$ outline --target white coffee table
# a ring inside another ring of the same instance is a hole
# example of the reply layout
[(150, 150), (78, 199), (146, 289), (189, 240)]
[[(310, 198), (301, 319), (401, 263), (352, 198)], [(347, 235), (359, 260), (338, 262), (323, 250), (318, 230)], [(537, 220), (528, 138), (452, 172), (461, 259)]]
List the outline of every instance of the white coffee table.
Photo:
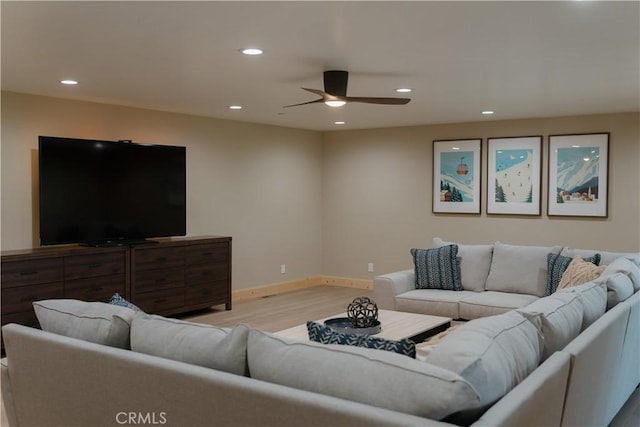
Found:
[[(382, 331), (372, 336), (393, 340), (410, 339), (416, 343), (420, 343), (429, 337), (439, 333), (450, 327), (452, 318), (386, 310), (379, 310), (378, 315), (378, 319), (381, 323)], [(306, 324), (303, 324), (274, 333), (279, 336), (287, 338), (302, 340), (308, 340), (308, 333)], [(340, 317), (347, 317), (346, 312), (318, 320), (316, 321), (323, 324), (325, 320)]]

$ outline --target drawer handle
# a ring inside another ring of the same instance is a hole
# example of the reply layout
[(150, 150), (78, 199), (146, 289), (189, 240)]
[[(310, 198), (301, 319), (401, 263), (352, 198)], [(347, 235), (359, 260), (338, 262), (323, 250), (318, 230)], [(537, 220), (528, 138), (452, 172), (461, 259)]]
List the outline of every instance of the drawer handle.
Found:
[(166, 282), (167, 279), (165, 278), (158, 278), (160, 279), (156, 279), (155, 282), (157, 284), (163, 283)]
[(103, 265), (101, 264), (103, 263), (92, 263), (94, 264), (89, 264), (88, 267), (91, 268), (97, 268)]
[(38, 296), (34, 295), (30, 296), (24, 297), (19, 301), (22, 302), (31, 302), (36, 301), (39, 299)]
[(90, 292), (95, 292), (100, 291), (104, 288), (101, 286), (98, 286), (90, 288), (87, 290)]
[(20, 274), (21, 276), (25, 276), (38, 274), (38, 271), (21, 271)]
[(208, 256), (212, 255), (212, 252), (205, 252), (201, 254), (204, 256)]
[(163, 299), (159, 299), (154, 302), (158, 303), (163, 303), (167, 301), (167, 299), (165, 298), (161, 298)]
[(155, 261), (162, 262), (166, 262), (167, 260), (167, 258), (165, 257), (160, 257), (155, 259), (157, 260)]

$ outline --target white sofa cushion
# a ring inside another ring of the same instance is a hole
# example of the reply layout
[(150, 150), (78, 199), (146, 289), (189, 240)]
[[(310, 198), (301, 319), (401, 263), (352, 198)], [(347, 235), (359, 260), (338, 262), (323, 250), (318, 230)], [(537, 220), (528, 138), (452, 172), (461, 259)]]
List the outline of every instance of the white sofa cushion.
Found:
[(602, 277), (606, 277), (613, 274), (618, 273), (622, 273), (628, 276), (631, 281), (633, 285), (634, 292), (640, 291), (640, 268), (630, 259), (626, 257), (620, 257), (608, 264), (602, 273)]
[(635, 263), (640, 266), (640, 253), (616, 252), (611, 252), (592, 249), (577, 249), (568, 247), (564, 247), (561, 252), (561, 255), (573, 258), (574, 256), (579, 255), (583, 258), (586, 258), (598, 253), (602, 256), (601, 257), (600, 265), (608, 265), (616, 259), (620, 257), (627, 257), (634, 260)]
[(517, 311), (511, 311), (504, 314), (473, 320), (462, 325), (449, 335), (445, 336), (426, 358), (428, 362), (456, 373), (473, 385), (480, 398), (483, 406), (494, 402), (503, 396), (530, 374), (538, 366), (543, 346), (542, 337), (539, 328)]
[(550, 296), (542, 298), (525, 307), (517, 310), (533, 322), (541, 321), (541, 328), (544, 339), (543, 353), (541, 361), (545, 360), (554, 352), (562, 349), (581, 332), (584, 308), (577, 293), (556, 293)]
[(605, 284), (607, 289), (607, 305), (606, 310), (609, 310), (619, 303), (629, 298), (634, 292), (634, 288), (630, 278), (625, 274), (621, 272), (616, 272), (616, 273), (605, 276), (598, 282)]
[(471, 291), (460, 291), (454, 292), (446, 290), (430, 289), (419, 289), (406, 292), (396, 296), (396, 310), (421, 314), (426, 314), (447, 317), (454, 319), (460, 318), (459, 306), (459, 302), (464, 299), (478, 293)]
[(489, 273), (493, 251), (493, 245), (465, 245), (453, 242), (447, 242), (436, 236), (432, 241), (433, 246), (437, 248), (453, 244), (458, 245), (458, 257), (460, 261), (461, 282), (463, 290), (468, 290), (480, 292), (484, 290), (487, 277)]
[(131, 347), (132, 351), (184, 362), (240, 375), (246, 375), (246, 350), (249, 328), (244, 325), (238, 325), (232, 329), (218, 327), (139, 313), (134, 317), (131, 327)]
[(541, 297), (545, 295), (547, 284), (547, 254), (552, 253), (560, 253), (561, 246), (547, 247), (512, 245), (495, 242), (490, 271), (486, 283), (485, 290), (509, 292), (533, 295)]
[(521, 294), (490, 291), (480, 292), (465, 296), (459, 303), (459, 310), (460, 318), (468, 320), (500, 314), (525, 306), (537, 300), (537, 296)]
[(559, 290), (556, 294), (565, 293), (574, 293), (578, 295), (583, 307), (583, 319), (581, 328), (581, 332), (588, 327), (606, 312), (607, 300), (607, 292), (605, 284), (592, 281), (587, 283)]
[(336, 345), (326, 345), (308, 342), (289, 341), (261, 331), (250, 330), (248, 344), (248, 360), (251, 377), (260, 380), (337, 397), (427, 418), (441, 419), (455, 412), (479, 406), (479, 398), (473, 387), (457, 374), (433, 365), (391, 352)]
[(104, 345), (126, 349), (130, 348), (130, 325), (135, 314), (132, 309), (100, 302), (88, 302), (70, 299), (53, 299), (33, 302), (34, 311), (42, 329), (45, 331)]

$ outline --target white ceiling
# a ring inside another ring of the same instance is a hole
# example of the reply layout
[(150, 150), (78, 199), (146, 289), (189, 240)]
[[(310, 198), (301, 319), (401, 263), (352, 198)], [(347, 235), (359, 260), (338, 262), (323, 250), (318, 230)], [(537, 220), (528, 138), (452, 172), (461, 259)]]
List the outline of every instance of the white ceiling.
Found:
[[(316, 130), (351, 129), (633, 111), (640, 111), (640, 2), (628, 2), (303, 2), (18, 2), (1, 1), (1, 86), (4, 90)], [(381, 97), (408, 96), (394, 93), (395, 87), (413, 87), (412, 101), (403, 107), (352, 103), (337, 109), (318, 104), (282, 109), (284, 105), (304, 102), (317, 98), (300, 87), (323, 88), (322, 71), (341, 68), (350, 72), (348, 95)], [(252, 58), (238, 53), (243, 47), (261, 47), (266, 53)], [(81, 82), (72, 88), (58, 83), (68, 77)], [(239, 112), (227, 109), (231, 103), (244, 106)], [(482, 110), (495, 110), (494, 116), (481, 116)], [(337, 127), (333, 121), (344, 120), (347, 124)]]

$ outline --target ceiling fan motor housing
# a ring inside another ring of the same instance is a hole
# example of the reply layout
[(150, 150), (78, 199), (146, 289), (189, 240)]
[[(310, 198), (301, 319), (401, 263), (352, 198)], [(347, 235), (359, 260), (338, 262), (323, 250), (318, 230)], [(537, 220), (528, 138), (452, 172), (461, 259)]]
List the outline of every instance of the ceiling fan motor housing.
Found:
[(335, 96), (346, 96), (348, 79), (348, 71), (330, 70), (323, 73), (324, 80), (324, 84), (325, 92)]

